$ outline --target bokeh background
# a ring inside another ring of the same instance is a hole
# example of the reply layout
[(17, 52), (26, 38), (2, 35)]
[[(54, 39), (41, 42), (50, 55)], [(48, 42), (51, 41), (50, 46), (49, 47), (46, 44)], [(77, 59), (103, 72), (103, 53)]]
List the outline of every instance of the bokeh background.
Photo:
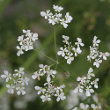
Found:
[[(110, 0), (0, 0), (0, 74), (2, 74), (4, 70), (8, 70), (11, 72), (16, 68), (23, 66), (26, 71), (28, 76), (31, 77), (32, 73), (38, 68), (38, 64), (51, 64), (52, 62), (47, 59), (34, 51), (30, 51), (19, 57), (15, 54), (17, 53), (16, 47), (17, 43), (17, 37), (22, 34), (22, 29), (29, 29), (35, 32), (39, 33), (39, 41), (35, 45), (41, 52), (55, 59), (55, 55), (53, 51), (53, 27), (46, 22), (40, 15), (40, 11), (44, 10), (51, 9), (53, 4), (60, 5), (64, 7), (64, 12), (68, 11), (73, 18), (72, 22), (69, 25), (67, 29), (65, 29), (61, 26), (57, 26), (57, 48), (63, 45), (62, 42), (62, 34), (70, 36), (71, 42), (75, 42), (77, 37), (81, 37), (86, 46), (83, 49), (83, 53), (77, 57), (71, 65), (67, 65), (65, 60), (60, 57), (60, 66), (57, 67), (59, 72), (56, 77), (57, 77), (56, 81), (59, 85), (64, 83), (67, 87), (65, 90), (65, 94), (68, 96), (70, 90), (74, 89), (77, 77), (87, 73), (89, 67), (93, 65), (87, 62), (86, 56), (89, 54), (89, 47), (92, 43), (93, 36), (96, 35), (100, 40), (101, 38), (100, 50), (104, 52), (110, 52)], [(37, 82), (31, 81), (28, 90), (28, 94), (25, 96), (8, 95), (3, 85), (3, 82), (0, 78), (0, 110), (65, 110), (68, 101), (64, 101), (57, 103), (53, 97), (53, 101), (49, 102), (42, 103), (39, 97), (34, 90), (34, 84)], [(110, 58), (106, 61), (104, 61), (100, 68), (95, 70), (96, 77), (100, 77), (99, 85), (99, 89), (95, 91), (97, 92), (104, 107), (104, 110), (110, 110)]]

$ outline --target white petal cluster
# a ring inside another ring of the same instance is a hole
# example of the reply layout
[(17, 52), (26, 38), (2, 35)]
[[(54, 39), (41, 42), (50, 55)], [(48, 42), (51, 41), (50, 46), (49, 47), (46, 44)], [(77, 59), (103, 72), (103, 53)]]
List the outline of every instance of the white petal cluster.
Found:
[(77, 80), (79, 83), (77, 87), (76, 87), (74, 91), (75, 93), (79, 92), (83, 93), (81, 92), (84, 92), (86, 96), (91, 96), (92, 93), (94, 93), (94, 89), (92, 88), (96, 88), (97, 90), (98, 86), (98, 82), (99, 80), (97, 77), (94, 81), (93, 77), (95, 77), (94, 72), (93, 74), (93, 70), (94, 69), (90, 68), (86, 76), (82, 77), (78, 77)]
[(26, 94), (25, 87), (26, 86), (28, 85), (29, 79), (28, 78), (24, 76), (24, 68), (20, 67), (19, 69), (15, 69), (14, 71), (15, 73), (14, 74), (10, 74), (8, 71), (4, 71), (4, 74), (0, 76), (4, 79), (6, 79), (6, 86), (8, 90), (8, 93), (13, 94), (14, 94), (15, 90), (17, 93), (17, 95), (22, 95)]
[[(79, 103), (79, 106), (73, 108), (72, 110), (102, 110), (102, 104), (100, 103), (98, 98), (96, 94), (94, 95), (88, 99), (88, 104), (83, 103)], [(92, 103), (93, 104), (90, 104), (90, 100)]]
[(71, 110), (101, 110), (101, 105), (93, 104), (89, 105), (89, 104), (80, 103), (79, 107), (76, 107)]
[(67, 99), (66, 110), (72, 110), (72, 108), (76, 107), (79, 103), (85, 101), (87, 97), (87, 95), (86, 97), (84, 93), (74, 93), (74, 89), (72, 90), (70, 90), (69, 95), (68, 94)]
[(48, 20), (49, 24), (56, 25), (54, 24), (59, 24), (63, 25), (64, 28), (67, 28), (68, 26), (68, 22), (69, 24), (72, 20), (72, 18), (69, 13), (69, 12), (66, 13), (64, 17), (63, 17), (61, 12), (63, 9), (63, 7), (55, 5), (53, 5), (53, 7), (54, 13), (53, 13), (49, 10), (45, 11), (41, 11), (41, 13), (40, 13), (42, 17), (43, 17)]
[(40, 97), (42, 100), (42, 102), (49, 101), (51, 101), (51, 97), (53, 96), (58, 97), (55, 99), (59, 102), (61, 100), (65, 100), (66, 98), (64, 95), (63, 88), (66, 86), (62, 85), (58, 87), (56, 87), (53, 83), (52, 78), (54, 78), (56, 73), (56, 71), (51, 69), (50, 66), (41, 64), (39, 66), (40, 69), (38, 71), (34, 72), (34, 74), (32, 76), (33, 79), (37, 79), (40, 80), (40, 77), (44, 76), (45, 74), (46, 78), (46, 83), (44, 83), (44, 87), (36, 86), (35, 85), (35, 90), (39, 91), (38, 92), (38, 95), (40, 95)]
[(24, 30), (23, 28), (23, 34), (25, 35), (18, 36), (18, 38), (19, 46), (15, 47), (18, 49), (17, 55), (19, 56), (25, 53), (23, 52), (25, 51), (32, 50), (34, 48), (34, 44), (37, 39), (38, 41), (38, 34), (37, 33), (33, 33), (29, 30)]
[(76, 41), (74, 47), (71, 43), (70, 41), (69, 43), (69, 37), (64, 35), (62, 36), (63, 40), (62, 42), (64, 43), (64, 47), (60, 47), (60, 49), (57, 53), (58, 55), (64, 57), (67, 61), (68, 64), (72, 64), (71, 63), (74, 59), (74, 57), (79, 56), (77, 55), (82, 53), (81, 47), (85, 46), (84, 45), (84, 43), (82, 43), (82, 39), (81, 38), (77, 38), (77, 43)]
[(101, 41), (96, 38), (98, 37), (94, 36), (93, 43), (92, 47), (91, 45), (90, 48), (90, 53), (87, 57), (88, 61), (90, 61), (90, 63), (93, 59), (93, 65), (97, 67), (98, 68), (99, 68), (101, 63), (102, 63), (102, 60), (107, 60), (107, 57), (110, 56), (110, 53), (108, 52), (104, 52), (104, 53), (99, 51), (99, 44)]

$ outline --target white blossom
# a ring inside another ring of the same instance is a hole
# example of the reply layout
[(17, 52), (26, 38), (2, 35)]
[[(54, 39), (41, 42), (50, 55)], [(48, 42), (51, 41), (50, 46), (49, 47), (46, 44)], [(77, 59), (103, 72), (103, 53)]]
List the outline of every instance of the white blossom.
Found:
[(67, 44), (70, 42), (68, 42), (69, 38), (68, 36), (62, 35), (62, 38), (65, 40), (61, 41)]
[(110, 53), (106, 52), (104, 53), (102, 53), (103, 60), (107, 60), (107, 57), (110, 56)]
[(72, 50), (74, 51), (76, 57), (77, 55), (82, 53), (82, 50), (78, 47), (79, 48), (74, 48), (73, 46)]
[(14, 92), (15, 86), (11, 84), (12, 85), (6, 84), (6, 86), (8, 89), (8, 93), (13, 94), (14, 94)]
[(70, 64), (72, 64), (70, 63), (74, 60), (73, 53), (68, 53), (68, 55), (63, 58), (67, 59), (67, 63)]
[(66, 98), (66, 96), (64, 96), (63, 88), (66, 87), (64, 85), (58, 86), (60, 87), (55, 87), (53, 83), (55, 82), (51, 80), (55, 77), (56, 71), (56, 70), (51, 69), (50, 66), (41, 64), (39, 66), (40, 69), (38, 71), (34, 72), (34, 74), (32, 76), (33, 79), (37, 79), (36, 78), (39, 80), (38, 78), (41, 77), (46, 76), (46, 82), (44, 83), (44, 87), (36, 86), (35, 85), (35, 90), (36, 90), (38, 95), (40, 95), (40, 97), (42, 100), (42, 102), (49, 101), (51, 101), (51, 97), (53, 96), (57, 97), (56, 100), (58, 101), (67, 99)]
[(108, 52), (104, 52), (104, 53), (99, 51), (99, 45), (101, 41), (98, 39), (96, 38), (98, 37), (94, 36), (93, 40), (93, 44), (94, 45), (90, 46), (90, 53), (87, 57), (88, 61), (90, 61), (90, 63), (93, 59), (93, 65), (97, 67), (98, 69), (100, 67), (100, 63), (101, 64), (103, 60), (107, 60), (107, 56), (108, 58), (110, 55), (110, 53)]
[(25, 53), (23, 52), (25, 51), (32, 50), (34, 48), (34, 44), (37, 39), (38, 41), (38, 34), (37, 33), (33, 33), (29, 30), (24, 30), (23, 28), (23, 34), (25, 35), (18, 36), (18, 38), (19, 46), (16, 47), (18, 51), (17, 54), (19, 56)]
[(25, 95), (26, 93), (24, 89), (26, 88), (22, 87), (16, 87), (17, 93), (17, 95), (22, 95), (20, 94)]
[(63, 10), (63, 7), (55, 5), (53, 5), (53, 9), (57, 12), (59, 12)]
[(40, 96), (40, 97), (42, 100), (42, 102), (49, 101), (51, 101), (51, 96), (47, 94), (43, 95)]
[(77, 42), (75, 42), (75, 46), (72, 45), (70, 41), (69, 43), (69, 37), (64, 35), (62, 35), (63, 41), (62, 42), (64, 43), (64, 47), (60, 47), (60, 49), (57, 53), (58, 55), (64, 57), (67, 61), (68, 65), (69, 64), (73, 63), (71, 62), (74, 61), (74, 57), (79, 56), (77, 55), (82, 53), (81, 47), (85, 46), (84, 45), (84, 43), (82, 43), (82, 39), (81, 38), (77, 38)]
[(101, 41), (96, 39), (98, 38), (95, 36), (94, 35), (93, 44), (94, 48), (95, 46), (99, 46), (99, 44)]
[(80, 103), (80, 108), (84, 110), (86, 110), (90, 107), (89, 106), (88, 104)]
[(95, 59), (95, 63), (94, 61), (93, 65), (96, 66), (98, 69), (100, 65), (101, 62), (102, 64), (102, 60), (98, 59)]
[(89, 68), (87, 75), (83, 77), (78, 77), (77, 80), (79, 83), (78, 85), (74, 90), (75, 93), (79, 92), (83, 93), (81, 92), (84, 92), (86, 96), (91, 96), (92, 93), (94, 93), (94, 89), (92, 88), (96, 88), (97, 90), (98, 86), (98, 82), (99, 80), (97, 77), (95, 80), (93, 79), (95, 76), (93, 72), (93, 69), (91, 68)]
[(69, 13), (68, 11), (64, 17), (63, 17), (61, 12), (63, 9), (63, 7), (57, 5), (53, 5), (53, 8), (54, 12), (53, 14), (50, 10), (44, 11), (42, 11), (40, 12), (41, 16), (48, 20), (49, 24), (56, 25), (54, 24), (59, 24), (63, 25), (64, 28), (67, 28), (68, 26), (68, 22), (69, 24), (72, 20), (72, 18)]
[(56, 99), (58, 103), (60, 100), (65, 100), (66, 98), (64, 95), (64, 93), (61, 93), (59, 94), (58, 90), (55, 95), (56, 97), (57, 95), (57, 99)]
[(80, 46), (83, 47), (84, 45), (84, 43), (82, 43), (82, 39), (81, 38), (77, 38), (77, 42), (75, 42), (75, 46), (76, 44), (79, 48)]
[(7, 82), (12, 79), (11, 76), (11, 74), (9, 72), (5, 70), (4, 72), (5, 73), (1, 75), (1, 78), (6, 79), (6, 83)]
[(20, 67), (19, 69), (15, 69), (13, 74), (12, 75), (7, 72), (9, 71), (5, 71), (5, 75), (0, 76), (3, 78), (6, 78), (6, 87), (8, 90), (7, 89), (8, 93), (13, 94), (14, 94), (15, 90), (17, 94), (18, 95), (22, 95), (26, 94), (25, 87), (26, 86), (28, 85), (29, 79), (30, 78), (25, 77), (24, 72), (24, 68)]
[(40, 15), (41, 13), (41, 16), (45, 17), (45, 19), (47, 19), (53, 15), (50, 11), (51, 10), (47, 10), (45, 13), (45, 11), (41, 11)]

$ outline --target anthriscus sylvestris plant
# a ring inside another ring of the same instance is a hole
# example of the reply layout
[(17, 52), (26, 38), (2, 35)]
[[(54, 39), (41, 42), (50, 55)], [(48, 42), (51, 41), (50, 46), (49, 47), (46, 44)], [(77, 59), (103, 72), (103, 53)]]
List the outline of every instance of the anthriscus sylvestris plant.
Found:
[[(60, 63), (58, 59), (58, 55), (64, 58), (69, 66), (73, 61), (74, 63), (75, 58), (83, 52), (82, 48), (84, 47), (84, 43), (80, 37), (77, 37), (76, 42), (73, 44), (70, 39), (70, 37), (66, 35), (62, 35), (62, 41), (64, 45), (62, 46), (57, 50), (56, 47), (57, 43), (56, 42), (56, 34), (54, 34), (54, 43), (55, 53), (56, 58), (54, 59), (44, 54), (41, 54), (50, 60), (54, 62), (54, 63), (50, 65), (46, 64), (39, 64), (39, 69), (33, 72), (31, 81), (32, 79), (40, 82), (43, 77), (45, 78), (45, 83), (41, 86), (40, 87), (37, 83), (33, 89), (35, 89), (43, 102), (47, 101), (51, 101), (53, 96), (56, 97), (56, 101), (58, 102), (66, 99), (66, 97), (63, 91), (67, 88), (64, 84), (58, 85), (56, 83), (54, 79), (55, 79), (58, 73), (57, 67), (58, 67)], [(26, 93), (25, 89), (26, 85), (28, 87), (29, 80), (30, 79), (25, 76), (24, 68), (20, 67), (19, 69), (15, 69), (13, 74), (5, 70), (3, 75), (2, 73), (1, 77), (5, 80), (6, 86), (8, 93), (12, 94), (17, 93), (17, 95), (25, 95)], [(80, 93), (85, 95), (87, 97), (91, 97), (95, 91), (97, 88), (98, 90), (98, 84), (99, 78), (96, 78), (92, 67), (91, 66), (86, 74), (80, 77), (79, 75), (77, 78), (77, 87), (73, 90), (72, 94)], [(72, 20), (73, 19), (69, 12), (68, 12), (64, 15), (60, 12), (64, 11), (62, 6), (53, 5), (53, 10), (41, 11), (40, 13), (42, 17), (43, 17), (55, 28), (54, 24), (55, 25), (61, 25), (65, 28), (67, 28), (69, 24)], [(30, 31), (32, 30), (28, 30), (22, 29), (23, 35), (18, 36), (18, 41), (17, 52), (17, 56), (21, 56), (23, 54), (27, 51), (32, 50), (36, 50), (36, 52), (40, 52), (34, 47), (34, 45), (38, 39), (38, 33), (34, 33)], [(87, 57), (87, 61), (92, 62), (93, 62), (93, 66), (99, 68), (101, 63), (102, 63), (102, 60), (107, 60), (107, 58), (110, 54), (109, 52), (103, 52), (99, 51), (99, 44), (101, 41), (95, 35), (93, 39), (93, 44), (90, 48), (90, 53)], [(76, 107), (71, 110), (88, 110), (91, 108), (94, 110), (99, 110), (103, 109), (99, 105), (93, 104), (89, 105), (87, 104), (81, 103)], [(55, 30), (54, 28), (54, 33), (56, 33)]]

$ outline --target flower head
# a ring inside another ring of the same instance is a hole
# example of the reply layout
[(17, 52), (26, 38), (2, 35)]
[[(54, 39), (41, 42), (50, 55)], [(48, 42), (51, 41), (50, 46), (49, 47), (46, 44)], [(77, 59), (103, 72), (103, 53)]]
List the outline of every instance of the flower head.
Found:
[(35, 47), (33, 47), (36, 40), (38, 40), (38, 34), (37, 33), (33, 33), (29, 30), (24, 30), (23, 28), (23, 34), (25, 34), (18, 37), (19, 46), (16, 47), (18, 51), (17, 54), (19, 56), (25, 53), (23, 52), (25, 51), (31, 50)]
[(82, 53), (81, 47), (85, 46), (84, 45), (84, 43), (82, 43), (82, 39), (81, 38), (77, 38), (77, 42), (75, 42), (75, 46), (72, 45), (70, 41), (69, 43), (69, 37), (64, 35), (62, 35), (63, 41), (62, 42), (64, 43), (64, 47), (60, 47), (60, 49), (57, 53), (58, 55), (64, 57), (67, 61), (68, 65), (69, 64), (73, 63), (71, 62), (74, 61), (74, 57), (79, 56), (77, 55)]
[(98, 37), (94, 36), (93, 40), (93, 44), (94, 45), (90, 46), (90, 53), (87, 57), (88, 61), (90, 61), (90, 63), (93, 59), (93, 65), (97, 67), (98, 68), (99, 68), (101, 63), (102, 63), (103, 60), (107, 60), (107, 56), (108, 58), (110, 55), (110, 53), (108, 52), (104, 52), (104, 53), (99, 51), (99, 43), (102, 42), (98, 39), (96, 38)]
[(64, 17), (63, 17), (61, 12), (63, 9), (63, 7), (62, 6), (54, 5), (53, 6), (54, 13), (53, 13), (49, 10), (45, 11), (41, 11), (41, 13), (40, 13), (42, 17), (43, 17), (48, 20), (49, 24), (56, 25), (54, 24), (59, 24), (63, 25), (64, 28), (67, 28), (68, 26), (68, 22), (69, 24), (72, 20), (72, 18), (69, 13), (68, 11)]
[(94, 89), (92, 88), (96, 88), (97, 90), (98, 86), (98, 82), (99, 80), (97, 77), (94, 81), (93, 78), (94, 76), (95, 78), (94, 72), (93, 74), (93, 70), (91, 67), (88, 71), (88, 74), (86, 76), (82, 77), (78, 77), (77, 80), (79, 83), (77, 87), (76, 87), (74, 91), (75, 93), (79, 92), (83, 93), (81, 92), (84, 92), (86, 96), (91, 96), (92, 93), (94, 93)]

